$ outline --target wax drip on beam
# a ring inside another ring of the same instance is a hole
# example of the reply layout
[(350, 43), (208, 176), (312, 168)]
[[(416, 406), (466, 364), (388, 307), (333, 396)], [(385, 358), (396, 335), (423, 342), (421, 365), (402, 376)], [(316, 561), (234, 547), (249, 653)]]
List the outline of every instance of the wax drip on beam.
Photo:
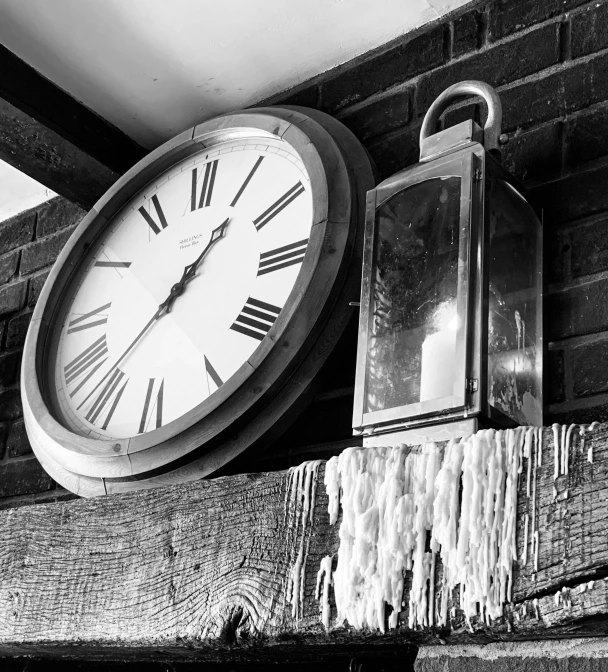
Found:
[[(329, 630), (329, 586), (333, 586), (337, 613), (336, 626), (347, 623), (356, 628), (385, 630), (397, 627), (402, 610), (407, 604), (409, 628), (447, 627), (449, 618), (458, 616), (457, 604), (472, 630), (471, 619), (482, 619), (487, 624), (508, 614), (506, 607), (512, 600), (514, 563), (518, 562), (521, 570), (532, 562), (534, 578), (539, 570), (538, 471), (543, 465), (543, 428), (522, 427), (506, 431), (485, 430), (439, 447), (432, 442), (417, 447), (351, 448), (326, 463), (325, 478), (330, 524), (336, 524), (342, 509), (337, 558), (326, 557), (322, 562), (317, 581), (317, 599), (322, 600), (322, 621)], [(588, 447), (587, 460), (593, 461), (592, 446), (584, 443), (598, 423), (587, 425), (553, 426), (555, 471), (568, 485), (571, 453), (578, 452), (577, 465)], [(526, 481), (522, 491), (522, 553), (517, 559), (517, 507), (520, 475)], [(569, 489), (565, 487), (559, 499), (567, 499)], [(443, 567), (436, 577), (436, 566)]]
[[(568, 427), (554, 423), (552, 426), (554, 442), (554, 481), (561, 475), (567, 475), (569, 471), (571, 440), (573, 431), (576, 427), (574, 423)], [(597, 422), (593, 422), (587, 428), (583, 425), (579, 425), (579, 436), (583, 438), (587, 431), (592, 433), (598, 424)], [(592, 448), (588, 456), (588, 461), (593, 463), (593, 457)], [(561, 439), (560, 436), (560, 426), (561, 428)]]
[(292, 531), (295, 539), (299, 539), (297, 546), (297, 554), (291, 563), (286, 591), (287, 601), (292, 605), (292, 616), (297, 623), (301, 619), (304, 600), (306, 566), (314, 518), (314, 512), (319, 468), (321, 459), (304, 463), (290, 470), (285, 502), (285, 517), (290, 511), (293, 518), (289, 523), (289, 527)]
[[(339, 625), (346, 621), (353, 627), (385, 630), (397, 627), (404, 602), (404, 576), (411, 571), (411, 585), (408, 603), (409, 628), (447, 626), (449, 594), (460, 586), (460, 605), (467, 619), (481, 612), (487, 621), (503, 616), (503, 605), (511, 599), (513, 562), (516, 554), (517, 485), (526, 438), (530, 447), (533, 437), (538, 441), (541, 435), (536, 429), (520, 428), (506, 431), (485, 430), (463, 440), (451, 440), (444, 449), (431, 442), (415, 449), (404, 446), (347, 450), (327, 463), (325, 481), (329, 502), (330, 522), (335, 523), (341, 505), (342, 517), (337, 565), (332, 578)], [(443, 577), (437, 588), (440, 592), (439, 608), (435, 614), (435, 571), (437, 554), (442, 559)], [(323, 590), (323, 623), (328, 627), (327, 591)], [(329, 562), (326, 558), (319, 574), (318, 586), (328, 570)], [(385, 613), (386, 604), (391, 614)]]

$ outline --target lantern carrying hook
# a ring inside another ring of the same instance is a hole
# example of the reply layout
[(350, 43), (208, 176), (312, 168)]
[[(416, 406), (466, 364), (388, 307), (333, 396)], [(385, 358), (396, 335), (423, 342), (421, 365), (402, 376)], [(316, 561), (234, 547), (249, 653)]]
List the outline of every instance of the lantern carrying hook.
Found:
[(494, 88), (484, 82), (473, 80), (467, 80), (450, 86), (438, 96), (429, 108), (423, 120), (420, 135), (420, 144), (421, 148), (425, 139), (435, 133), (438, 120), (447, 107), (456, 99), (469, 95), (480, 96), (487, 105), (487, 118), (484, 128), (484, 136), (483, 145), (487, 151), (499, 151), (499, 139), (501, 134), (502, 112), (502, 107), (500, 99)]

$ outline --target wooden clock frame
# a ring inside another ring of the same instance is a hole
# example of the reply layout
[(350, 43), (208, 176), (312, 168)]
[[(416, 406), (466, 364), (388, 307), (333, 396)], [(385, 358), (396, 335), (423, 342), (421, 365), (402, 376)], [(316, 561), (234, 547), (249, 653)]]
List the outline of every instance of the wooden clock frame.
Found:
[[(77, 494), (88, 496), (160, 486), (201, 478), (224, 465), (253, 443), (273, 434), (273, 428), (301, 398), (342, 333), (353, 311), (348, 302), (359, 299), (362, 239), (366, 192), (374, 186), (374, 169), (364, 148), (345, 126), (321, 112), (295, 107), (259, 108), (217, 117), (187, 130), (158, 148), (128, 171), (96, 204), (76, 229), (56, 261), (35, 308), (25, 344), (21, 380), (25, 422), (34, 452), (52, 478)], [(280, 316), (254, 353), (224, 385), (188, 413), (158, 429), (126, 439), (109, 441), (89, 438), (70, 431), (54, 417), (47, 349), (61, 298), (77, 270), (83, 254), (130, 198), (168, 168), (207, 146), (235, 137), (244, 136), (279, 137), (298, 151), (310, 178), (313, 198), (313, 223), (308, 247), (298, 278)]]

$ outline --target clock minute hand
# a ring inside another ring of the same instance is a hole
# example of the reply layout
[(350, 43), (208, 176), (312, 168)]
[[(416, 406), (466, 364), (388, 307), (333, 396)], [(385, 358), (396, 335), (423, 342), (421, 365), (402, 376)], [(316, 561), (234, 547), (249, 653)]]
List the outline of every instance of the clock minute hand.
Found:
[(117, 368), (119, 364), (123, 361), (152, 325), (163, 315), (170, 312), (173, 303), (177, 297), (183, 293), (185, 285), (194, 277), (198, 266), (208, 251), (216, 241), (224, 236), (225, 230), (231, 218), (227, 218), (220, 226), (213, 230), (209, 241), (205, 248), (194, 262), (186, 266), (180, 280), (171, 289), (168, 297), (159, 306), (156, 312), (125, 350), (119, 358), (81, 403), (78, 408), (82, 407), (93, 394)]
[(139, 341), (155, 321), (159, 319), (164, 312), (164, 307), (161, 305), (154, 315), (125, 350), (119, 358), (83, 400), (78, 407), (79, 410), (101, 385), (107, 380), (110, 375), (116, 371), (118, 366), (125, 358), (133, 348)]
[(197, 268), (211, 247), (220, 239), (224, 236), (227, 227), (230, 221), (229, 216), (223, 223), (213, 230), (209, 241), (201, 253), (194, 262), (186, 266), (180, 280), (171, 288), (170, 293), (166, 300), (161, 304), (159, 308), (164, 308), (168, 314), (171, 311), (172, 305), (176, 298), (182, 294), (187, 283), (195, 276)]

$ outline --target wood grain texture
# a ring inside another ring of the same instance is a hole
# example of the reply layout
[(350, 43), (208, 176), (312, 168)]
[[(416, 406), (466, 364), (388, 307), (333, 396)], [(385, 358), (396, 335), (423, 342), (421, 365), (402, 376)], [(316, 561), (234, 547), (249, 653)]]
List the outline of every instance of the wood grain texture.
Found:
[[(241, 475), (125, 494), (1, 511), (0, 521), (0, 655), (62, 655), (82, 658), (217, 659), (277, 659), (286, 655), (308, 656), (322, 648), (335, 653), (349, 647), (387, 652), (402, 644), (451, 643), (599, 635), (608, 628), (608, 543), (605, 532), (608, 509), (608, 425), (600, 425), (592, 432), (572, 434), (568, 473), (554, 478), (553, 431), (544, 429), (542, 466), (536, 468), (536, 506), (539, 535), (538, 569), (531, 558), (514, 569), (513, 602), (505, 608), (504, 617), (487, 624), (473, 617), (468, 623), (459, 608), (455, 590), (449, 628), (407, 629), (407, 606), (401, 611), (397, 628), (385, 634), (354, 629), (336, 621), (335, 604), (331, 601), (331, 629), (326, 633), (320, 621), (320, 605), (314, 594), (321, 558), (338, 553), (340, 520), (330, 526), (323, 478), (324, 464), (319, 465), (317, 488), (309, 515), (304, 498), (293, 490), (293, 472)], [(523, 521), (534, 499), (527, 495), (526, 461), (518, 485), (517, 557), (521, 559), (524, 540)], [(301, 599), (292, 604), (293, 578), (302, 577)]]

